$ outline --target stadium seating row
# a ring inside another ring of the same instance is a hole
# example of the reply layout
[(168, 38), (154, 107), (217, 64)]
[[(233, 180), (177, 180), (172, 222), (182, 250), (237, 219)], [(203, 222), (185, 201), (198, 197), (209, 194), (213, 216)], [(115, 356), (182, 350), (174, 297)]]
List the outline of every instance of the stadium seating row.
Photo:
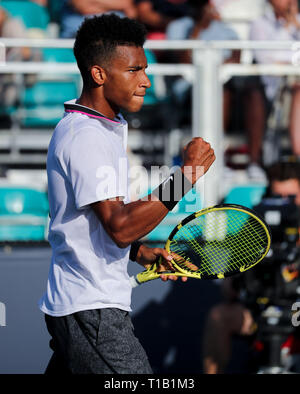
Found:
[[(47, 240), (49, 211), (47, 192), (28, 187), (8, 186), (0, 187), (0, 242), (19, 241), (42, 241)], [(170, 232), (176, 224), (186, 216), (188, 211), (191, 213), (197, 210), (201, 209), (201, 199), (199, 195), (190, 191), (172, 212), (169, 213), (166, 217), (147, 237), (147, 241), (162, 241), (167, 239)], [(258, 185), (246, 185), (233, 188), (228, 194), (224, 200), (225, 203), (232, 203), (245, 205), (250, 208), (259, 203), (265, 191), (265, 187)]]
[[(32, 85), (28, 86), (24, 85), (20, 92), (19, 101), (14, 107), (2, 109), (16, 119), (16, 123), (22, 128), (54, 128), (63, 115), (63, 103), (79, 96), (80, 82), (79, 75), (60, 75), (43, 76), (41, 74)], [(72, 49), (64, 48), (45, 48), (42, 52), (44, 62), (71, 63), (75, 61)], [(156, 93), (154, 77), (149, 75), (152, 84), (146, 95), (144, 105), (157, 105), (161, 102)], [(153, 63), (156, 61), (153, 53), (147, 50), (146, 53), (149, 63)]]
[(1, 6), (6, 9), (11, 16), (21, 19), (24, 24), (26, 28), (30, 29), (34, 28), (35, 29), (47, 30), (50, 21), (50, 17), (45, 7), (41, 6), (34, 2), (21, 0), (17, 1), (11, 0), (1, 0)]
[(0, 187), (0, 242), (19, 241), (43, 241), (47, 238), (48, 218), (48, 212), (49, 210), (47, 196), (46, 192), (26, 187), (6, 186), (8, 187)]
[[(62, 116), (63, 112), (63, 108), (62, 103), (75, 97), (78, 95), (79, 81), (79, 76), (54, 75), (45, 79), (43, 75), (39, 75), (33, 84), (27, 87), (25, 82), (20, 90), (18, 101), (15, 105), (9, 108), (2, 108), (2, 112), (14, 117), (15, 123), (24, 128), (35, 128), (54, 127)], [(1, 2), (1, 6), (5, 8), (12, 17), (20, 19), (29, 32), (39, 30), (44, 33), (42, 36), (47, 37), (47, 31), (50, 21), (50, 17), (47, 9), (31, 1), (21, 1), (6, 0)], [(51, 62), (74, 63), (75, 59), (71, 48), (45, 48), (40, 50), (41, 54), (41, 58), (43, 62)]]
[[(14, 117), (21, 128), (54, 128), (63, 113), (63, 102), (77, 97), (79, 93), (80, 80), (78, 75), (38, 75), (34, 83), (27, 86), (23, 84), (18, 102), (14, 107), (2, 109)], [(5, 186), (0, 188), (0, 241), (42, 241), (46, 239), (48, 224), (48, 201), (46, 192), (28, 187)], [(51, 18), (47, 9), (33, 2), (25, 0), (5, 0), (0, 3), (13, 17), (20, 18), (28, 30), (34, 31), (39, 30), (46, 36)], [(148, 235), (147, 239), (153, 241), (166, 239), (174, 225), (190, 212), (201, 209), (201, 200), (199, 195), (195, 196), (189, 194), (180, 202), (173, 212), (170, 212), (162, 223)], [(264, 192), (264, 186), (258, 185), (248, 185), (233, 188), (227, 195), (224, 202), (240, 204), (251, 207), (259, 202)], [(74, 63), (75, 61), (72, 49), (54, 48), (43, 48), (41, 52), (42, 62)], [(160, 105), (161, 100), (157, 94), (155, 77), (149, 75), (152, 85), (145, 98), (145, 106), (151, 107), (151, 113), (156, 113), (152, 110), (153, 106)], [(156, 63), (156, 58), (153, 52), (146, 50), (146, 54), (149, 64)], [(57, 12), (61, 4), (61, 0), (49, 2)]]

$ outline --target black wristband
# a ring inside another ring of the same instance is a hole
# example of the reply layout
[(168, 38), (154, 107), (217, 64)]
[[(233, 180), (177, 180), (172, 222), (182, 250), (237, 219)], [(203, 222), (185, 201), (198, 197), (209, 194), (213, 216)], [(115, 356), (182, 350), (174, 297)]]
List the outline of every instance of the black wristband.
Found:
[(165, 205), (168, 210), (172, 210), (187, 192), (191, 190), (193, 186), (191, 182), (187, 179), (180, 169), (178, 169), (166, 180), (157, 187), (152, 193)]
[(139, 249), (142, 244), (141, 242), (137, 241), (136, 241), (132, 243), (131, 246), (129, 257), (130, 260), (132, 261), (136, 261), (136, 259), (138, 252)]

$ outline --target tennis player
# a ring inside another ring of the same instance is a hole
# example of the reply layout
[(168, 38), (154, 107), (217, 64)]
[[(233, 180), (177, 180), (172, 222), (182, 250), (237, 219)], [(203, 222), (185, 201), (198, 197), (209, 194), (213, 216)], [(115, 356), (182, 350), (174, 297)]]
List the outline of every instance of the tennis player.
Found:
[[(133, 332), (133, 327), (130, 319), (131, 289), (127, 268), (129, 259), (147, 268), (160, 256), (164, 259), (160, 268), (172, 268), (169, 255), (164, 249), (147, 247), (136, 241), (154, 229), (199, 177), (207, 171), (215, 159), (213, 148), (200, 138), (195, 138), (184, 148), (184, 164), (190, 170), (185, 172), (184, 167), (173, 174), (149, 196), (148, 200), (129, 202), (128, 193), (128, 171), (126, 151), (127, 139), (127, 124), (119, 111), (123, 109), (133, 112), (140, 109), (150, 82), (146, 74), (147, 62), (143, 48), (146, 32), (144, 27), (136, 21), (110, 14), (86, 19), (78, 30), (73, 50), (83, 79), (83, 90), (79, 99), (65, 103), (65, 113), (55, 130), (48, 149), (47, 167), (50, 216), (49, 241), (53, 251), (46, 292), (39, 302), (40, 308), (45, 314), (47, 327), (51, 337), (50, 346), (54, 352), (45, 373), (119, 373), (152, 373), (151, 367), (144, 350)], [(170, 193), (166, 199), (165, 191)]]

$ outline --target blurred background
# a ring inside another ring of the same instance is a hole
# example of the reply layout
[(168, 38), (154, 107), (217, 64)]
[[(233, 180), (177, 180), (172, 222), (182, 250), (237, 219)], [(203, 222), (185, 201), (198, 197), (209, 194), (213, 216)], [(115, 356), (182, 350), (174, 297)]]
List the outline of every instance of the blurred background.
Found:
[[(211, 143), (216, 152), (217, 160), (209, 173), (144, 240), (150, 245), (163, 245), (173, 227), (186, 215), (206, 206), (224, 202), (238, 204), (257, 209), (270, 225), (273, 234), (271, 251), (261, 266), (233, 280), (202, 281), (190, 280), (187, 284), (152, 282), (133, 290), (132, 315), (136, 333), (146, 350), (155, 373), (300, 373), (300, 343), (296, 315), (300, 291), (299, 276), (300, 136), (300, 17), (298, 0), (72, 0), (1, 0), (0, 5), (0, 373), (43, 373), (51, 355), (48, 333), (37, 303), (45, 290), (51, 254), (47, 240), (48, 222), (48, 207), (46, 165), (47, 148), (54, 128), (63, 115), (63, 103), (80, 95), (81, 81), (72, 51), (75, 34), (83, 19), (92, 15), (113, 12), (140, 20), (148, 29), (146, 52), (152, 85), (145, 98), (143, 109), (138, 113), (124, 115), (129, 124), (129, 140), (128, 153), (132, 167), (141, 166), (147, 169), (148, 176), (140, 177), (140, 188), (131, 195), (136, 198), (149, 193), (149, 177), (154, 177), (153, 188), (161, 181), (159, 167), (181, 165), (181, 149), (193, 136), (201, 136)], [(138, 272), (139, 267), (134, 263), (128, 265), (130, 274)]]

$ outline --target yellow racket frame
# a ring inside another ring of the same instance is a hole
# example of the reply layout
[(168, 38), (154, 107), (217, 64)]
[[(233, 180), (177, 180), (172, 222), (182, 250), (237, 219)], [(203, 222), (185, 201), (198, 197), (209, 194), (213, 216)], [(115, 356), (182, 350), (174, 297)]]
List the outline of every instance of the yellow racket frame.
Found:
[[(239, 267), (239, 272), (243, 272), (253, 267), (265, 258), (271, 246), (271, 238), (270, 231), (267, 224), (253, 211), (248, 208), (239, 205), (231, 204), (224, 204), (222, 205), (218, 205), (205, 208), (190, 215), (179, 223), (172, 231), (165, 245), (165, 249), (171, 254), (170, 245), (174, 236), (184, 225), (192, 220), (210, 212), (214, 212), (228, 210), (236, 210), (248, 214), (258, 221), (264, 229), (267, 236), (267, 245), (265, 251), (259, 259), (249, 266), (243, 266)], [(171, 275), (181, 277), (188, 277), (198, 279), (202, 279), (202, 274), (198, 272), (187, 271), (178, 265), (174, 259), (171, 260), (172, 265), (177, 271), (170, 271), (158, 272), (157, 270), (161, 261), (161, 258), (148, 269), (135, 275), (135, 281), (139, 284), (159, 278), (162, 274), (170, 276)], [(221, 273), (211, 277), (210, 279), (222, 279), (228, 276), (238, 273), (235, 271), (229, 274)]]

